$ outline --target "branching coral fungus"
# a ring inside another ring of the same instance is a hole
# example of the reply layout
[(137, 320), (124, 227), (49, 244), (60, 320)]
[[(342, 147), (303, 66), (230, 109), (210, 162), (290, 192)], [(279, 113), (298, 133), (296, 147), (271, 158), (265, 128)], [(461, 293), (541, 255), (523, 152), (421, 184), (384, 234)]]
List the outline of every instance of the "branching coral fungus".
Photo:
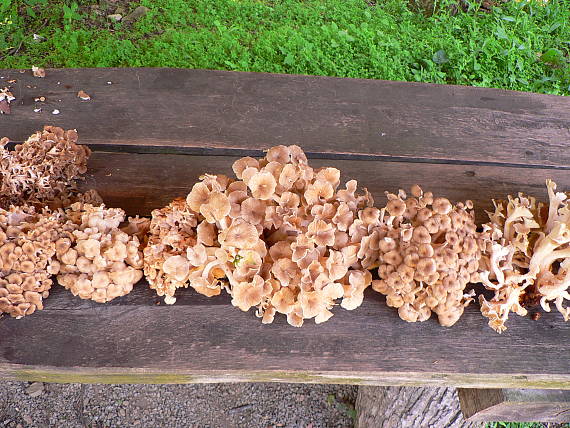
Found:
[(0, 313), (5, 312), (15, 317), (20, 317), (31, 314), (37, 310), (43, 309), (43, 299), (47, 298), (52, 284), (51, 276), (57, 267), (52, 259), (56, 251), (55, 242), (58, 236), (62, 213), (38, 212), (32, 207), (12, 207), (8, 210), (0, 209)]
[(216, 175), (204, 175), (184, 200), (176, 200), (165, 208), (153, 212), (149, 242), (145, 250), (145, 273), (152, 287), (171, 304), (176, 288), (190, 285), (199, 292), (208, 296), (219, 294), (224, 287), (232, 296), (232, 304), (245, 311), (255, 306), (264, 323), (271, 323), (277, 312), (285, 314), (290, 324), (301, 327), (304, 319), (314, 318), (317, 323), (327, 321), (332, 315), (331, 309), (338, 301), (345, 309), (354, 309), (362, 303), (364, 289), (371, 284), (371, 274), (361, 265), (358, 257), (361, 239), (365, 234), (369, 223), (378, 217), (378, 211), (370, 207), (373, 202), (367, 191), (362, 195), (356, 195), (357, 182), (349, 181), (345, 188), (340, 189), (340, 171), (334, 168), (311, 169), (303, 152), (298, 146), (279, 146), (269, 149), (264, 159), (241, 158), (232, 165), (238, 180)]
[[(99, 206), (77, 202), (65, 210), (66, 222), (62, 227), (62, 235), (55, 243), (57, 261), (51, 271), (57, 275), (58, 282), (78, 297), (102, 303), (127, 294), (131, 291), (135, 283), (142, 278), (143, 257), (139, 241), (136, 235), (130, 235), (118, 227), (125, 219), (125, 212), (118, 208), (107, 208), (103, 205)], [(137, 231), (145, 227), (138, 218), (134, 226), (124, 229)]]
[(0, 207), (7, 209), (10, 205), (35, 204), (57, 207), (65, 206), (75, 195), (75, 180), (85, 173), (87, 168), (87, 160), (90, 154), (89, 148), (85, 146), (76, 144), (78, 137), (76, 130), (65, 131), (59, 127), (46, 126), (43, 131), (35, 133), (22, 144), (16, 145), (15, 150), (11, 151), (5, 147), (8, 142), (8, 138), (1, 138), (0, 143), (0, 172), (2, 181), (0, 188)]
[[(478, 281), (478, 269), (480, 254), (471, 201), (455, 204), (444, 198), (434, 198), (430, 192), (424, 193), (419, 186), (413, 186), (410, 198), (401, 189), (398, 195), (387, 193), (388, 201), (380, 216), (380, 225), (371, 229), (371, 233), (365, 238), (370, 249), (362, 264), (368, 268), (378, 263), (379, 280), (373, 281), (372, 285), (375, 290), (387, 296), (387, 304), (398, 309), (399, 316), (408, 322), (425, 321), (435, 311), (442, 326), (450, 326), (457, 322), (465, 307), (473, 300), (471, 294), (464, 293), (467, 283)], [(378, 254), (377, 261), (372, 255)]]
[(569, 288), (570, 284), (570, 207), (565, 193), (556, 192), (556, 184), (550, 180), (546, 180), (549, 198), (548, 206), (537, 202), (535, 198), (519, 194), (517, 198), (509, 196), (507, 201), (494, 201), (495, 211), (489, 214), (490, 222), (483, 226), (482, 240), (484, 244), (481, 279), (486, 288), (495, 292), (494, 297), (488, 301), (482, 296), (479, 297), (483, 315), (489, 318), (489, 325), (499, 333), (506, 329), (505, 323), (511, 311), (523, 316), (527, 314), (525, 307), (539, 302), (545, 311), (551, 311), (550, 302), (554, 304), (567, 322), (570, 318), (570, 308), (564, 306), (564, 299), (570, 300)]

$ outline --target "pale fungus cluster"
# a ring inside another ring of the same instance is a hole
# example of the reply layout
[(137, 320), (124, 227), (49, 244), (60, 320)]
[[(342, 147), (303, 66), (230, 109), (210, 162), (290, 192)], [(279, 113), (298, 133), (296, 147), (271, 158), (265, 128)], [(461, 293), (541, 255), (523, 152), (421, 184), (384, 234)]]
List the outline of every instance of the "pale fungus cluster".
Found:
[[(494, 201), (495, 211), (488, 213), (490, 220), (478, 232), (471, 201), (453, 203), (413, 185), (411, 192), (386, 193), (388, 203), (380, 209), (373, 206), (373, 199), (366, 189), (358, 193), (355, 179), (341, 185), (341, 172), (333, 167), (313, 168), (299, 146), (278, 146), (270, 148), (263, 159), (244, 157), (232, 163), (235, 178), (204, 173), (185, 198), (177, 198), (165, 207), (153, 210), (151, 218), (127, 218), (121, 208), (107, 208), (95, 190), (79, 193), (75, 183), (86, 172), (90, 149), (77, 144), (77, 131), (48, 126), (11, 150), (7, 149), (8, 138), (0, 139), (0, 312), (19, 318), (42, 309), (54, 279), (75, 296), (103, 303), (129, 293), (144, 274), (151, 288), (169, 304), (174, 304), (178, 288), (190, 287), (207, 298), (229, 292), (232, 305), (246, 312), (252, 308), (263, 323), (272, 323), (277, 313), (285, 315), (289, 325), (300, 327), (309, 318), (320, 324), (332, 318), (335, 305), (351, 311), (361, 305), (368, 287), (386, 296), (386, 305), (396, 308), (401, 319), (410, 322), (426, 321), (434, 312), (442, 326), (453, 326), (473, 300), (476, 292), (467, 289), (469, 283), (481, 283), (494, 297), (479, 296), (481, 311), (495, 331), (504, 332), (510, 312), (526, 316), (528, 307), (539, 305), (548, 312), (553, 304), (567, 322), (570, 318), (570, 307), (564, 305), (570, 298), (570, 206), (567, 193), (556, 192), (556, 184), (547, 179), (549, 204), (538, 203), (535, 198), (521, 194), (506, 201)], [(371, 271), (377, 271), (374, 281)]]
[(3, 311), (14, 317), (22, 317), (43, 309), (43, 300), (48, 297), (52, 282), (51, 278), (54, 266), (55, 242), (58, 238), (61, 213), (38, 212), (32, 207), (12, 207), (8, 210), (0, 209), (0, 315)]
[(356, 194), (357, 184), (353, 179), (340, 189), (340, 170), (333, 168), (312, 169), (298, 146), (278, 146), (270, 149), (263, 159), (241, 158), (232, 165), (237, 180), (219, 175), (204, 175), (184, 200), (176, 200), (165, 208), (153, 212), (149, 242), (145, 249), (145, 273), (152, 287), (170, 303), (174, 302), (176, 288), (190, 286), (200, 293), (209, 296), (218, 295), (223, 287), (231, 294), (233, 305), (245, 311), (254, 308), (264, 323), (271, 323), (276, 313), (285, 314), (290, 325), (301, 326), (304, 319), (314, 319), (318, 323), (328, 320), (332, 315), (331, 309), (337, 304), (346, 309), (354, 309), (362, 303), (364, 290), (372, 281), (371, 273), (362, 267), (358, 256), (361, 238), (366, 227), (373, 200), (366, 191), (361, 195)]
[(103, 303), (127, 294), (142, 277), (143, 258), (138, 237), (127, 233), (118, 227), (126, 220), (124, 210), (117, 208), (107, 208), (103, 205), (97, 206), (76, 202), (65, 210), (66, 223), (62, 227), (62, 235), (55, 243), (56, 259), (52, 263), (52, 273), (57, 275), (58, 283), (71, 291), (73, 295)]
[(570, 207), (567, 193), (556, 192), (556, 185), (552, 180), (547, 180), (549, 204), (538, 203), (535, 198), (521, 194), (514, 198), (509, 196), (507, 201), (494, 201), (495, 211), (489, 213), (490, 222), (484, 225), (481, 237), (483, 244), (483, 253), (480, 280), (487, 289), (494, 291), (494, 295), (489, 301), (481, 294), (479, 298), (483, 315), (489, 319), (489, 325), (499, 333), (507, 329), (505, 324), (511, 311), (523, 316), (527, 314), (526, 306), (531, 306), (539, 302), (544, 311), (550, 312), (552, 302), (566, 321), (570, 320), (570, 307), (564, 305), (564, 300), (570, 300)]
[(65, 131), (61, 128), (46, 126), (43, 131), (38, 132), (11, 151), (6, 148), (7, 138), (1, 139), (0, 156), (0, 170), (2, 181), (0, 189), (0, 313), (7, 313), (15, 317), (23, 317), (43, 308), (43, 300), (47, 298), (52, 284), (52, 277), (57, 276), (57, 282), (81, 298), (102, 302), (127, 294), (142, 277), (142, 240), (144, 243), (149, 219), (131, 218), (124, 228), (125, 213), (120, 208), (106, 208), (95, 190), (78, 193), (74, 182), (85, 173), (90, 150), (77, 144), (77, 132), (73, 130)]
[(417, 185), (412, 187), (410, 197), (401, 189), (398, 194), (387, 193), (388, 203), (382, 210), (380, 225), (373, 228), (367, 239), (369, 247), (378, 251), (378, 260), (371, 258), (366, 262), (367, 267), (378, 263), (378, 280), (373, 281), (372, 288), (385, 295), (388, 306), (398, 308), (399, 317), (409, 322), (426, 321), (434, 311), (441, 326), (452, 326), (462, 314), (465, 307), (473, 300), (472, 293), (465, 293), (467, 283), (478, 282), (478, 268), (480, 256), (472, 202), (452, 204), (448, 199), (433, 196), (431, 192), (425, 192)]

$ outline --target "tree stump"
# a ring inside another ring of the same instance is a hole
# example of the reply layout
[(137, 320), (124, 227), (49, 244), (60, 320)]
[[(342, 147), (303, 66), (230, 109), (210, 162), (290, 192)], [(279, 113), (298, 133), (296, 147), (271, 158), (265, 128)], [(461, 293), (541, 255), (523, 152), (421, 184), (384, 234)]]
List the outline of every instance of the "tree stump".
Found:
[(360, 386), (356, 403), (357, 417), (356, 428), (419, 428), (430, 427), (439, 428), (443, 427), (450, 428), (479, 428), (484, 425), (479, 422), (466, 422), (463, 418), (457, 393), (455, 388), (401, 387), (390, 387)]

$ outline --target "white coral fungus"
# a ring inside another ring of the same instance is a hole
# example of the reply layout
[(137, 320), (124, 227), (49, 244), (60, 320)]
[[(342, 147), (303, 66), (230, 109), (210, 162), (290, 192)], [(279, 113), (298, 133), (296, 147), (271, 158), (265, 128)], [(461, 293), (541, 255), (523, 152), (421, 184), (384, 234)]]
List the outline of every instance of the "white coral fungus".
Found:
[(489, 326), (500, 333), (506, 329), (506, 322), (511, 311), (523, 316), (527, 314), (526, 307), (538, 303), (549, 313), (551, 302), (563, 316), (565, 321), (570, 320), (570, 307), (564, 306), (564, 300), (570, 300), (569, 288), (570, 284), (570, 207), (565, 193), (556, 192), (556, 184), (551, 180), (546, 180), (550, 204), (538, 203), (535, 198), (520, 193), (516, 198), (509, 196), (507, 201), (494, 201), (495, 211), (487, 213), (491, 221), (483, 226), (482, 238), (484, 245), (481, 279), (485, 287), (495, 293), (494, 297), (488, 301), (482, 295), (479, 298), (483, 315), (489, 318)]

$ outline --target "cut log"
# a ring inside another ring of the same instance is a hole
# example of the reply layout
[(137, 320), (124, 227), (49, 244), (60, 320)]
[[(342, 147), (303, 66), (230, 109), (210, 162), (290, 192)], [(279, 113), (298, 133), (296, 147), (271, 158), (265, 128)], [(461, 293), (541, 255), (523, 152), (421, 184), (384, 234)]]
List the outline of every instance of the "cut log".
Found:
[(511, 389), (457, 389), (464, 417), (471, 421), (497, 421), (520, 422), (532, 422), (536, 421), (547, 422), (570, 422), (570, 391), (566, 390)]
[(356, 403), (357, 417), (356, 428), (395, 428), (426, 427), (467, 428), (483, 427), (480, 422), (466, 422), (461, 413), (459, 401), (455, 388), (401, 387), (360, 386)]

